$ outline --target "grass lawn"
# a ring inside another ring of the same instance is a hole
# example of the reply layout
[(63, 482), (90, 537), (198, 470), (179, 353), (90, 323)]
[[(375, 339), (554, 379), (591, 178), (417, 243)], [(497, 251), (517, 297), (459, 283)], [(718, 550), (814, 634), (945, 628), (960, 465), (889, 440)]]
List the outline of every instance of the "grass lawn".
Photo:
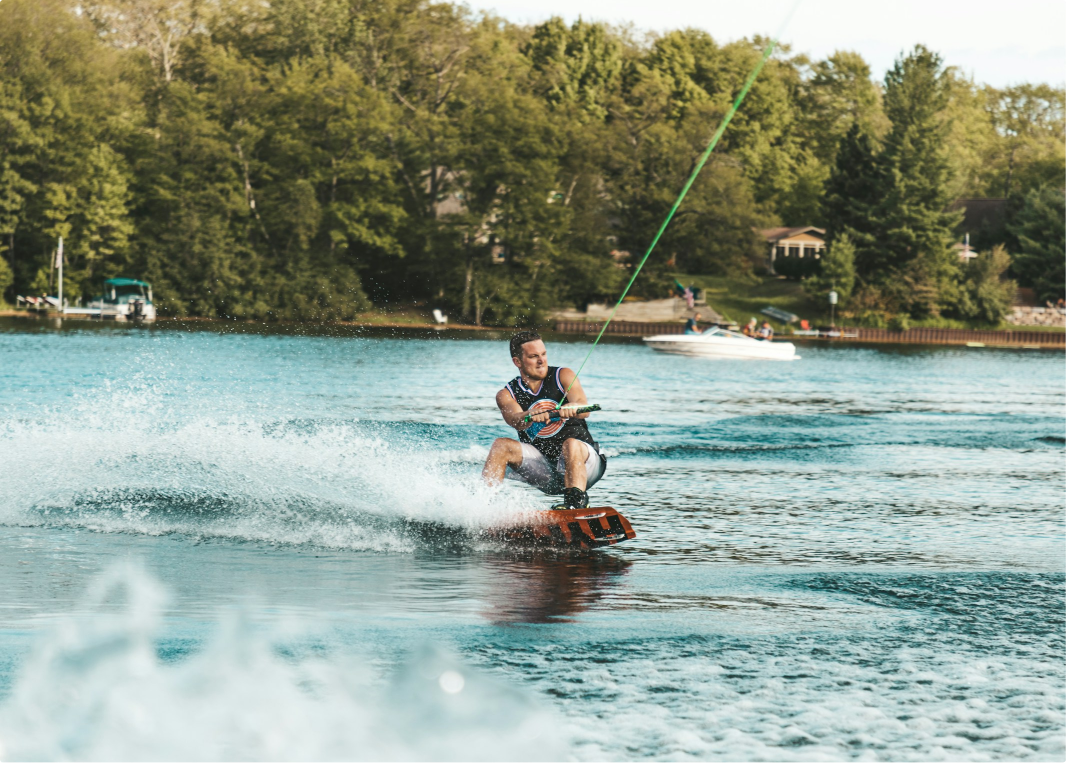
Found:
[[(770, 277), (733, 278), (720, 276), (675, 274), (676, 279), (687, 286), (691, 284), (703, 289), (707, 303), (726, 318), (742, 325), (754, 316), (760, 321), (767, 318), (758, 312), (764, 307), (771, 306), (786, 310), (810, 321), (812, 326), (829, 324), (829, 306), (813, 300), (804, 293), (799, 282)], [(995, 329), (999, 330), (1064, 332), (1063, 327), (1031, 326), (1020, 326), (1004, 323), (994, 327), (946, 318), (910, 320), (910, 327)], [(855, 320), (841, 319), (838, 311), (837, 316), (838, 325), (855, 325)], [(770, 319), (776, 330), (782, 329), (782, 324)]]
[[(826, 304), (823, 309), (804, 293), (800, 283), (774, 277), (745, 279), (720, 276), (676, 274), (677, 280), (686, 285), (692, 284), (704, 290), (704, 297), (708, 304), (725, 317), (742, 325), (755, 316), (761, 321), (766, 318), (758, 312), (769, 305), (791, 312), (814, 323), (828, 322), (829, 310)], [(771, 323), (776, 326), (781, 325), (771, 319)]]
[(423, 325), (435, 323), (430, 311), (411, 306), (398, 307), (400, 308), (386, 310), (382, 309), (377, 309), (357, 314), (353, 322), (364, 324), (400, 324)]

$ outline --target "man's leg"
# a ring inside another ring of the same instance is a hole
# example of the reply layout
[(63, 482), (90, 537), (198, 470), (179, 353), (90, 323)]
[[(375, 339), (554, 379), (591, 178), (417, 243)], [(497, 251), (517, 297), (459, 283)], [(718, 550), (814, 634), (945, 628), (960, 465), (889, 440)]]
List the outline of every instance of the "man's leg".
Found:
[(570, 437), (563, 444), (562, 450), (565, 466), (564, 486), (568, 488), (575, 487), (583, 491), (587, 489), (587, 476), (586, 461), (588, 457), (588, 447), (584, 442)]
[(508, 466), (516, 469), (522, 465), (523, 459), (521, 443), (515, 440), (506, 438), (497, 438), (494, 442), (485, 463), (482, 474), (484, 481), (490, 485), (498, 485), (502, 483), (506, 475), (506, 470)]

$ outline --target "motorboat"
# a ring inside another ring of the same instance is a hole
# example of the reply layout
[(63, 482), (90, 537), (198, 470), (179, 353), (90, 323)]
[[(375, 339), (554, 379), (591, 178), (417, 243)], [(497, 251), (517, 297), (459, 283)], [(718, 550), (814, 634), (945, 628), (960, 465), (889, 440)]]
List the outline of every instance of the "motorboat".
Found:
[(156, 317), (156, 311), (152, 299), (152, 290), (151, 285), (143, 281), (125, 278), (113, 278), (105, 281), (104, 287), (105, 293), (90, 301), (88, 308), (80, 311), (105, 320), (128, 321), (153, 321)]
[(794, 344), (787, 342), (776, 342), (752, 338), (741, 334), (717, 327), (712, 327), (701, 333), (666, 334), (644, 337), (643, 341), (654, 350), (678, 354), (698, 356), (749, 359), (782, 360), (786, 361), (799, 359)]

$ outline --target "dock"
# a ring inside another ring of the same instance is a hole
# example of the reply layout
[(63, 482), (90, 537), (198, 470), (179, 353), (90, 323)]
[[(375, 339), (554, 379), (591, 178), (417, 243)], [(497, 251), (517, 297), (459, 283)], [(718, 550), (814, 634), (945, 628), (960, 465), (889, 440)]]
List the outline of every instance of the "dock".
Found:
[[(978, 347), (1001, 347), (1066, 350), (1066, 332), (1021, 330), (984, 330), (937, 328), (912, 328), (903, 330), (855, 327), (843, 327), (830, 330), (812, 330), (801, 332), (776, 334), (775, 339), (782, 341), (870, 344), (948, 345)], [(685, 325), (677, 322), (665, 323), (623, 321), (611, 321), (604, 334), (638, 337), (666, 334), (683, 334)], [(598, 334), (603, 327), (603, 322), (573, 321), (557, 321), (554, 327), (556, 332), (571, 334)]]

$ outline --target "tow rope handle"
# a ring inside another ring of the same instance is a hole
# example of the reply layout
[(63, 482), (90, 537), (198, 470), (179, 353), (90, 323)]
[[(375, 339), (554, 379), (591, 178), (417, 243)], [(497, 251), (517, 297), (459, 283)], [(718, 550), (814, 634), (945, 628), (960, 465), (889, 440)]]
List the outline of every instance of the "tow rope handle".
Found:
[[(576, 407), (575, 414), (580, 414), (593, 412), (602, 410), (600, 405), (596, 404), (586, 406)], [(556, 409), (548, 412), (549, 420), (556, 420), (561, 418), (560, 409)], [(523, 423), (531, 423), (531, 415), (527, 414), (523, 420)], [(574, 408), (574, 406), (562, 406), (568, 408)]]

